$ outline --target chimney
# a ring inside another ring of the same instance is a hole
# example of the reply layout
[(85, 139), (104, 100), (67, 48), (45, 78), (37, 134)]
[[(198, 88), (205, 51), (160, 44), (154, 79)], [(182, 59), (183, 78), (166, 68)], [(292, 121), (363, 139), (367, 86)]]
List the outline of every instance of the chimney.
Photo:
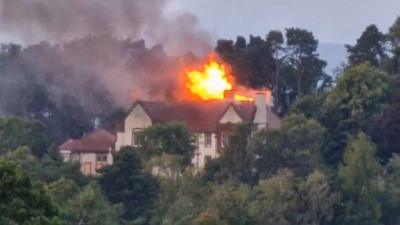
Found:
[(269, 91), (260, 91), (255, 94), (255, 102), (256, 110), (254, 120), (254, 124), (257, 125), (257, 129), (262, 129), (267, 127), (267, 107), (271, 106), (270, 105), (270, 102), (267, 103), (267, 101), (271, 101), (271, 92)]

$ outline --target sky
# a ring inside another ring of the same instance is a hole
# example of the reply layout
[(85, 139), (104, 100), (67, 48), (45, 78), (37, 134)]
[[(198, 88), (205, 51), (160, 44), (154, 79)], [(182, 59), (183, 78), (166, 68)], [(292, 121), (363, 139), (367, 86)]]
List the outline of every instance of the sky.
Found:
[(400, 14), (400, 0), (174, 0), (170, 6), (170, 10), (187, 11), (192, 13), (198, 17), (200, 23), (205, 29), (210, 31), (214, 39), (221, 38), (234, 38), (238, 35), (247, 36), (250, 34), (264, 36), (269, 30), (276, 29), (282, 30), (289, 27), (298, 27), (307, 29), (312, 31), (320, 43), (354, 43), (367, 25), (376, 24), (382, 31), (386, 32), (390, 26)]

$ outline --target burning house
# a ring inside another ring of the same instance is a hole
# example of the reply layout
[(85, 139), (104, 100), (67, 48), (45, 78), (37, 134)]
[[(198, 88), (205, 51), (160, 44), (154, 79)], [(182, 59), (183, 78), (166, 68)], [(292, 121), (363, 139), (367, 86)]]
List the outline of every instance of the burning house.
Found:
[[(68, 141), (59, 148), (65, 160), (72, 160), (73, 156), (79, 153), (80, 158), (74, 160), (80, 160), (84, 174), (95, 174), (90, 165), (97, 165), (100, 155), (112, 151), (117, 152), (124, 146), (140, 146), (141, 132), (152, 125), (178, 121), (184, 123), (191, 132), (195, 134), (197, 147), (192, 162), (195, 169), (201, 170), (208, 161), (219, 156), (228, 144), (230, 135), (237, 124), (244, 123), (252, 126), (255, 132), (261, 129), (280, 129), (281, 121), (279, 117), (273, 110), (271, 93), (268, 89), (260, 90), (249, 90), (235, 86), (233, 80), (227, 73), (225, 66), (212, 61), (203, 66), (202, 70), (186, 70), (184, 89), (181, 94), (185, 100), (173, 101), (154, 101), (136, 100), (128, 111), (120, 126), (116, 130), (114, 139), (106, 138), (104, 132), (96, 132), (80, 140)], [(103, 151), (87, 151), (88, 146), (75, 144), (75, 142), (87, 143), (99, 139), (104, 139)], [(97, 155), (90, 157), (85, 155), (93, 153)], [(112, 163), (112, 159), (107, 159), (107, 164)], [(111, 143), (104, 140), (113, 140)], [(101, 135), (105, 137), (96, 137)]]
[(142, 130), (155, 124), (164, 123), (175, 121), (180, 121), (186, 124), (190, 131), (194, 133), (197, 139), (196, 143), (197, 147), (192, 163), (195, 169), (202, 169), (209, 160), (219, 156), (229, 141), (229, 137), (232, 132), (235, 125), (242, 123), (253, 125), (255, 131), (263, 128), (272, 129), (278, 129), (280, 126), (280, 119), (273, 111), (270, 104), (266, 101), (269, 92), (258, 92), (255, 97), (255, 101), (247, 101), (243, 102), (226, 100), (199, 102), (182, 102), (172, 103), (157, 101), (137, 101), (129, 111), (122, 126), (118, 129), (115, 146), (115, 150), (119, 151), (122, 146), (140, 146), (140, 135)]

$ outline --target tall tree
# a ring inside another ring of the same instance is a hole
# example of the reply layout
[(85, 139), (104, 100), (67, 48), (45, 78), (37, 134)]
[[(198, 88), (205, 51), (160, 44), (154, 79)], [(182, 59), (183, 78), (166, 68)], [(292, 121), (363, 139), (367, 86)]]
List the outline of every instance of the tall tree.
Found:
[(235, 43), (231, 40), (218, 40), (215, 50), (222, 58), (226, 62), (232, 66), (233, 73), (238, 83), (245, 86), (256, 88), (269, 87), (270, 89), (273, 85), (273, 81), (275, 66), (271, 49), (269, 45), (260, 37), (250, 36), (248, 43), (246, 41), (243, 37), (238, 37)]
[(7, 224), (38, 225), (55, 225), (62, 224), (58, 217), (58, 213), (56, 207), (52, 202), (43, 185), (39, 183), (33, 184), (26, 173), (18, 167), (15, 163), (3, 160), (0, 160), (0, 224)]
[(390, 72), (396, 73), (400, 73), (400, 15), (396, 20), (394, 24), (389, 28), (388, 39), (391, 45), (391, 51), (393, 55), (391, 62), (391, 68)]
[(287, 55), (288, 53), (287, 61), (291, 67), (294, 73), (293, 75), (295, 82), (293, 89), (295, 96), (299, 96), (313, 93), (317, 90), (319, 81), (324, 81), (327, 76), (323, 70), (326, 66), (326, 62), (318, 58), (317, 48), (318, 46), (318, 40), (316, 40), (311, 32), (303, 29), (295, 28), (286, 29), (286, 35)]
[(321, 123), (329, 131), (323, 154), (327, 163), (333, 165), (338, 165), (343, 156), (343, 152), (349, 136), (356, 135), (360, 130), (370, 135), (376, 130), (378, 121), (385, 106), (389, 101), (392, 89), (392, 80), (388, 74), (377, 69), (367, 62), (358, 66), (352, 67), (346, 70), (344, 74), (337, 79), (337, 84), (334, 89), (330, 92), (327, 99), (324, 104), (324, 114)]
[(13, 117), (9, 118), (0, 118), (0, 154), (4, 154), (8, 151), (14, 150), (20, 146), (27, 146), (31, 149), (33, 154), (40, 157), (43, 156), (50, 144), (49, 138), (46, 135), (44, 126), (40, 123), (21, 118)]
[(340, 169), (339, 175), (344, 196), (343, 201), (344, 201), (343, 208), (344, 216), (338, 218), (338, 224), (367, 225), (380, 225), (379, 221), (381, 216), (381, 205), (379, 199), (379, 193), (382, 192), (379, 181), (379, 176), (382, 169), (379, 163), (375, 157), (376, 151), (376, 147), (365, 134), (359, 133), (356, 137), (350, 140), (346, 148), (343, 165)]
[(255, 167), (257, 172), (261, 178), (269, 177), (280, 170), (287, 168), (292, 170), (298, 175), (306, 175), (313, 171), (320, 164), (320, 153), (324, 140), (325, 130), (315, 119), (306, 119), (303, 115), (291, 115), (285, 118), (281, 129), (261, 132), (255, 136), (251, 146), (251, 150), (256, 156)]
[(140, 224), (148, 224), (156, 200), (159, 193), (159, 184), (156, 178), (151, 175), (144, 172), (142, 167), (140, 158), (136, 150), (131, 147), (123, 147), (115, 157), (113, 165), (107, 167), (102, 170), (102, 175), (100, 178), (100, 184), (104, 193), (111, 203), (115, 204), (122, 203), (124, 210), (122, 217), (124, 220), (133, 222), (134, 221)]
[(368, 62), (375, 66), (380, 65), (387, 57), (385, 49), (386, 39), (385, 35), (380, 31), (376, 25), (369, 25), (365, 30), (357, 41), (354, 46), (346, 45), (347, 51), (349, 55), (348, 58), (350, 65), (358, 65), (363, 63)]

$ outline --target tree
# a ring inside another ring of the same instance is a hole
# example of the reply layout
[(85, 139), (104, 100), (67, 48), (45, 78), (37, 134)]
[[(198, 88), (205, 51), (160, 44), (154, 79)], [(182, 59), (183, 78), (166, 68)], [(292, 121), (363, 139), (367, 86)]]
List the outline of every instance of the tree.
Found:
[[(251, 126), (245, 124), (241, 124), (236, 126), (234, 132), (229, 137), (229, 143), (223, 151), (220, 158), (211, 162), (210, 161), (210, 165), (206, 165), (206, 172), (204, 175), (205, 180), (210, 179), (214, 181), (221, 181), (230, 178), (246, 183), (251, 184), (255, 184), (257, 181), (256, 174), (254, 174), (254, 155), (250, 151), (249, 146), (249, 142), (251, 138), (252, 131)], [(215, 168), (215, 167), (218, 163), (219, 168)]]
[(63, 213), (66, 221), (71, 224), (103, 225), (115, 225), (119, 224), (118, 221), (119, 212), (120, 210), (118, 206), (114, 206), (109, 203), (102, 194), (99, 186), (94, 181), (83, 188), (83, 190), (72, 198), (67, 201), (67, 204), (59, 204), (63, 206)]
[(42, 184), (39, 183), (33, 184), (26, 173), (23, 170), (19, 169), (15, 163), (9, 162), (4, 160), (0, 160), (0, 220), (1, 224), (45, 225), (50, 225), (63, 224), (58, 218), (58, 213), (56, 208), (52, 202), (49, 196), (46, 192)]
[(274, 224), (284, 225), (295, 224), (297, 200), (295, 186), (294, 175), (289, 171), (281, 171), (281, 172), (267, 180), (261, 180), (259, 184), (256, 188), (256, 193), (255, 200), (251, 204), (250, 209), (250, 213), (259, 225), (276, 225)]
[(386, 104), (389, 102), (392, 90), (392, 80), (388, 74), (375, 68), (369, 62), (358, 66), (352, 67), (346, 70), (344, 74), (337, 79), (337, 84), (334, 89), (330, 92), (324, 104), (323, 108), (324, 112), (320, 123), (329, 131), (323, 154), (325, 160), (328, 164), (336, 166), (341, 161), (346, 144), (349, 136), (356, 135), (360, 130), (370, 135), (377, 129), (377, 123)]
[(322, 92), (312, 95), (306, 95), (301, 97), (297, 99), (296, 100), (290, 108), (288, 114), (302, 114), (308, 119), (314, 119), (318, 121), (320, 121), (324, 112), (323, 113), (323, 109), (321, 106), (323, 105), (327, 98), (328, 93), (326, 92)]
[(275, 68), (275, 64), (273, 58), (270, 46), (261, 37), (250, 36), (248, 44), (243, 37), (238, 37), (235, 43), (231, 40), (218, 40), (215, 50), (221, 57), (224, 61), (230, 64), (237, 82), (242, 85), (255, 88), (272, 87)]
[(31, 178), (44, 182), (48, 183), (53, 182), (62, 178), (65, 177), (73, 180), (80, 185), (83, 185), (87, 183), (87, 178), (83, 176), (81, 172), (79, 163), (63, 162), (62, 159), (53, 158), (48, 154), (44, 155), (41, 159), (33, 155), (29, 147), (23, 146), (13, 151), (8, 152), (7, 154), (1, 157), (7, 160), (11, 160), (17, 163), (20, 167), (26, 171)]
[(391, 45), (391, 51), (393, 55), (392, 59), (391, 60), (391, 68), (389, 71), (393, 73), (399, 73), (400, 71), (400, 15), (396, 20), (394, 24), (389, 28), (388, 39)]
[(386, 161), (391, 158), (392, 154), (395, 153), (397, 154), (400, 153), (400, 141), (398, 137), (400, 130), (400, 117), (398, 112), (400, 111), (400, 90), (397, 84), (396, 90), (392, 101), (387, 105), (385, 107), (382, 114), (378, 120), (379, 128), (377, 132), (380, 138), (378, 143), (379, 149), (378, 155)]
[(284, 43), (284, 39), (283, 35), (281, 31), (271, 31), (267, 34), (266, 41), (267, 45), (268, 45), (272, 52), (273, 58), (275, 65), (275, 74), (273, 84), (273, 86), (274, 104), (276, 104), (278, 111), (281, 111), (281, 103), (280, 96), (284, 93), (280, 93), (282, 92), (281, 83), (282, 78), (281, 77), (281, 70), (283, 66), (283, 60), (284, 60), (286, 56), (284, 55), (285, 51), (285, 49), (283, 45)]
[(113, 165), (104, 168), (101, 172), (102, 175), (99, 181), (104, 193), (111, 203), (116, 204), (122, 203), (124, 210), (122, 217), (123, 219), (129, 221), (135, 221), (143, 224), (147, 224), (150, 218), (154, 205), (159, 193), (159, 184), (156, 178), (144, 172), (141, 163), (140, 158), (136, 150), (131, 147), (123, 147), (115, 157)]
[(326, 62), (318, 58), (317, 49), (318, 45), (318, 41), (314, 37), (312, 33), (306, 30), (301, 29), (297, 28), (290, 28), (286, 29), (287, 59), (286, 59), (294, 73), (295, 86), (292, 87), (294, 92), (295, 96), (300, 96), (314, 93), (318, 86), (318, 82), (326, 80), (327, 76), (323, 70), (326, 66)]
[(339, 191), (335, 189), (331, 183), (327, 174), (320, 171), (316, 170), (308, 176), (306, 180), (299, 185), (299, 206), (297, 220), (296, 224), (313, 225), (324, 225), (331, 224), (334, 218), (334, 212), (340, 202), (341, 195)]
[(259, 132), (254, 138), (251, 148), (256, 156), (255, 167), (257, 172), (261, 178), (269, 177), (282, 169), (289, 168), (299, 175), (306, 175), (319, 166), (320, 160), (320, 153), (324, 140), (325, 130), (318, 122), (313, 119), (306, 119), (303, 115), (290, 115), (283, 120), (283, 124), (281, 130), (274, 130)]
[(0, 154), (4, 154), (8, 151), (13, 150), (20, 146), (27, 146), (31, 149), (33, 154), (40, 157), (43, 156), (49, 146), (49, 138), (44, 134), (45, 130), (43, 125), (37, 122), (29, 121), (30, 120), (14, 117), (9, 118), (0, 118)]
[(379, 198), (379, 195), (382, 190), (381, 184), (379, 180), (379, 176), (382, 168), (376, 158), (374, 157), (376, 153), (376, 147), (365, 134), (359, 133), (356, 137), (350, 140), (346, 148), (343, 165), (340, 169), (339, 173), (339, 177), (341, 181), (341, 187), (343, 191), (343, 199), (344, 203), (343, 216), (338, 218), (338, 224), (367, 225), (378, 225), (381, 217), (381, 206)]
[(172, 123), (161, 124), (157, 124), (152, 126), (148, 128), (143, 131), (141, 151), (146, 155), (151, 156), (149, 157), (156, 155), (160, 156), (164, 153), (166, 154), (178, 156), (180, 158), (179, 162), (180, 166), (184, 167), (190, 165), (195, 149), (196, 149), (194, 136), (190, 132), (184, 124), (179, 122), (170, 122)]
[(208, 200), (208, 206), (206, 210), (205, 209), (205, 214), (215, 214), (219, 220), (227, 224), (232, 225), (251, 225), (255, 223), (254, 219), (250, 216), (248, 208), (249, 206), (251, 190), (249, 186), (229, 181), (225, 183), (220, 185), (214, 185), (213, 188), (212, 193)]
[(354, 46), (346, 45), (347, 51), (349, 55), (348, 58), (349, 64), (353, 66), (362, 64), (368, 62), (375, 66), (379, 66), (387, 57), (385, 50), (386, 38), (384, 34), (380, 32), (376, 25), (369, 25), (359, 38)]

